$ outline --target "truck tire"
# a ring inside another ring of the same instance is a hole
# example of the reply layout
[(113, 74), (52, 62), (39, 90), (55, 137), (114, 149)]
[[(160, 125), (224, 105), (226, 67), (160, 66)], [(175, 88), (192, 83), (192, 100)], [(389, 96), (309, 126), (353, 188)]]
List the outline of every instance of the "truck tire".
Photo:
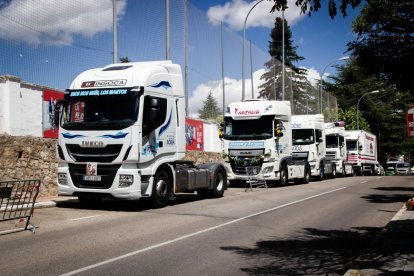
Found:
[(227, 182), (227, 175), (225, 171), (222, 167), (218, 167), (215, 171), (213, 179), (213, 189), (205, 189), (197, 190), (197, 193), (200, 197), (205, 198), (217, 198), (222, 197), (226, 188)]
[(166, 206), (167, 206), (171, 192), (171, 187), (170, 180), (167, 173), (165, 171), (161, 170), (161, 171), (157, 172), (154, 178), (152, 193), (151, 198), (151, 203), (153, 208), (162, 208)]
[(311, 170), (309, 165), (306, 165), (305, 168), (305, 170), (303, 179), (295, 179), (294, 183), (295, 182), (297, 184), (308, 184), (310, 182), (311, 174)]
[(332, 172), (330, 177), (331, 179), (335, 179), (336, 177), (336, 164), (332, 164)]
[(342, 164), (342, 172), (341, 177), (346, 177), (346, 171), (345, 164)]
[(316, 178), (320, 181), (324, 180), (325, 176), (324, 167), (324, 165), (321, 161), (319, 169), (319, 176)]
[(286, 186), (288, 183), (288, 172), (286, 164), (282, 164), (280, 168), (280, 178), (279, 180), (280, 186)]

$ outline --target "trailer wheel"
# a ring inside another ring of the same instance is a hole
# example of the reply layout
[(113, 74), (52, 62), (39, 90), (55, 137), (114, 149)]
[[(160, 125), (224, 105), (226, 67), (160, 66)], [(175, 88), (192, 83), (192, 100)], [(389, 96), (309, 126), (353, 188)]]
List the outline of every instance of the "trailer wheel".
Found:
[(288, 172), (286, 164), (282, 164), (280, 168), (280, 178), (279, 182), (281, 186), (286, 186), (288, 183)]
[(156, 208), (160, 208), (165, 207), (168, 203), (171, 191), (171, 187), (170, 182), (168, 175), (165, 171), (160, 171), (156, 173), (154, 180), (151, 198), (151, 202), (153, 207)]
[(318, 180), (320, 181), (324, 180), (325, 177), (324, 172), (324, 165), (321, 161), (320, 165), (319, 172)]

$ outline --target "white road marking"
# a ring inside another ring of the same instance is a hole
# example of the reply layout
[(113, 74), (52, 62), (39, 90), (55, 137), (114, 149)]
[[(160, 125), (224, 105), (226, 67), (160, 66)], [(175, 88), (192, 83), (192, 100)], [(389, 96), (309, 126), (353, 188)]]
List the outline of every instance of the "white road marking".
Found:
[(304, 198), (284, 204), (268, 209), (252, 214), (221, 224), (192, 233), (170, 240), (150, 246), (113, 258), (75, 270), (62, 274), (60, 276), (65, 276), (74, 275), (95, 268), (114, 262), (148, 251), (161, 247), (195, 236), (221, 228), (238, 222), (244, 220), (267, 213), (289, 206), (322, 196), (328, 194), (336, 192), (348, 188), (346, 187), (343, 187), (335, 189), (315, 195)]
[(69, 220), (73, 221), (76, 221), (86, 219), (93, 218), (101, 216), (102, 215), (94, 215), (92, 216), (82, 217), (71, 219)]
[(363, 184), (361, 183), (367, 183), (369, 181), (363, 181), (359, 183)]

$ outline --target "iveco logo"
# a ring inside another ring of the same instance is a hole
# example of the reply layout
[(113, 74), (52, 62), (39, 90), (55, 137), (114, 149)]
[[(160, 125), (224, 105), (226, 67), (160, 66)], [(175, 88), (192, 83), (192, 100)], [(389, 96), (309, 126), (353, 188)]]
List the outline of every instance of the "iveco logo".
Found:
[(104, 143), (101, 141), (82, 141), (82, 147), (97, 148), (101, 148), (105, 147)]

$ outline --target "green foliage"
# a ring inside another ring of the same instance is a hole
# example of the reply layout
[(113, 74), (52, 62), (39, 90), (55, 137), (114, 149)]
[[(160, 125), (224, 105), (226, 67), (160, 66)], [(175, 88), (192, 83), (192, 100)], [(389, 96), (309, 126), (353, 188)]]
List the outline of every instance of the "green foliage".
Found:
[(222, 120), (217, 118), (223, 117), (222, 116), (222, 112), (218, 106), (216, 99), (212, 96), (211, 90), (206, 98), (203, 102), (203, 106), (199, 111), (199, 116), (201, 119), (214, 121), (218, 122), (220, 122), (216, 120)]
[(127, 63), (131, 62), (128, 57), (122, 57), (119, 59), (121, 63)]
[[(355, 8), (360, 4), (361, 0), (328, 0), (328, 9), (330, 17), (334, 18), (337, 14), (338, 7), (337, 6), (339, 3), (339, 9), (343, 16), (347, 16), (347, 10), (348, 6)], [(317, 12), (321, 6), (321, 0), (296, 0), (295, 5), (301, 8), (301, 13), (305, 14), (307, 13), (310, 17), (312, 12)], [(287, 0), (273, 0), (275, 3), (271, 10), (271, 12), (283, 10), (287, 9)]]
[[(339, 121), (344, 121), (346, 125), (345, 124), (345, 129), (348, 130), (356, 130), (357, 128), (357, 112), (356, 107), (351, 107), (351, 108), (347, 110), (339, 109), (338, 111), (338, 115)], [(361, 113), (359, 113), (359, 129), (371, 132), (370, 126), (366, 119), (361, 116)]]
[[(283, 57), (282, 48), (282, 26), (283, 22), (281, 17), (277, 17), (273, 28), (270, 35), (271, 39), (269, 42), (269, 53), (272, 59), (265, 63), (266, 68), (268, 68), (267, 72), (262, 75), (261, 78), (264, 82), (259, 88), (259, 98), (262, 98), (271, 100), (282, 99), (282, 61)], [(305, 70), (297, 67), (292, 63), (305, 59), (296, 53), (297, 46), (293, 46), (292, 35), (290, 28), (286, 20), (284, 21), (285, 29), (284, 35), (285, 39), (285, 91), (289, 91), (292, 95), (294, 90), (299, 92), (301, 87), (307, 84), (305, 75), (304, 77)], [(287, 96), (285, 100), (289, 100)]]
[(371, 0), (361, 8), (361, 13), (353, 23), (353, 31), (357, 34), (357, 38), (352, 42), (348, 44), (348, 49), (356, 58), (356, 62), (370, 74), (374, 75), (386, 81), (388, 85), (394, 86), (399, 90), (414, 90), (414, 80), (412, 72), (412, 67), (414, 63), (414, 5), (412, 0)]

